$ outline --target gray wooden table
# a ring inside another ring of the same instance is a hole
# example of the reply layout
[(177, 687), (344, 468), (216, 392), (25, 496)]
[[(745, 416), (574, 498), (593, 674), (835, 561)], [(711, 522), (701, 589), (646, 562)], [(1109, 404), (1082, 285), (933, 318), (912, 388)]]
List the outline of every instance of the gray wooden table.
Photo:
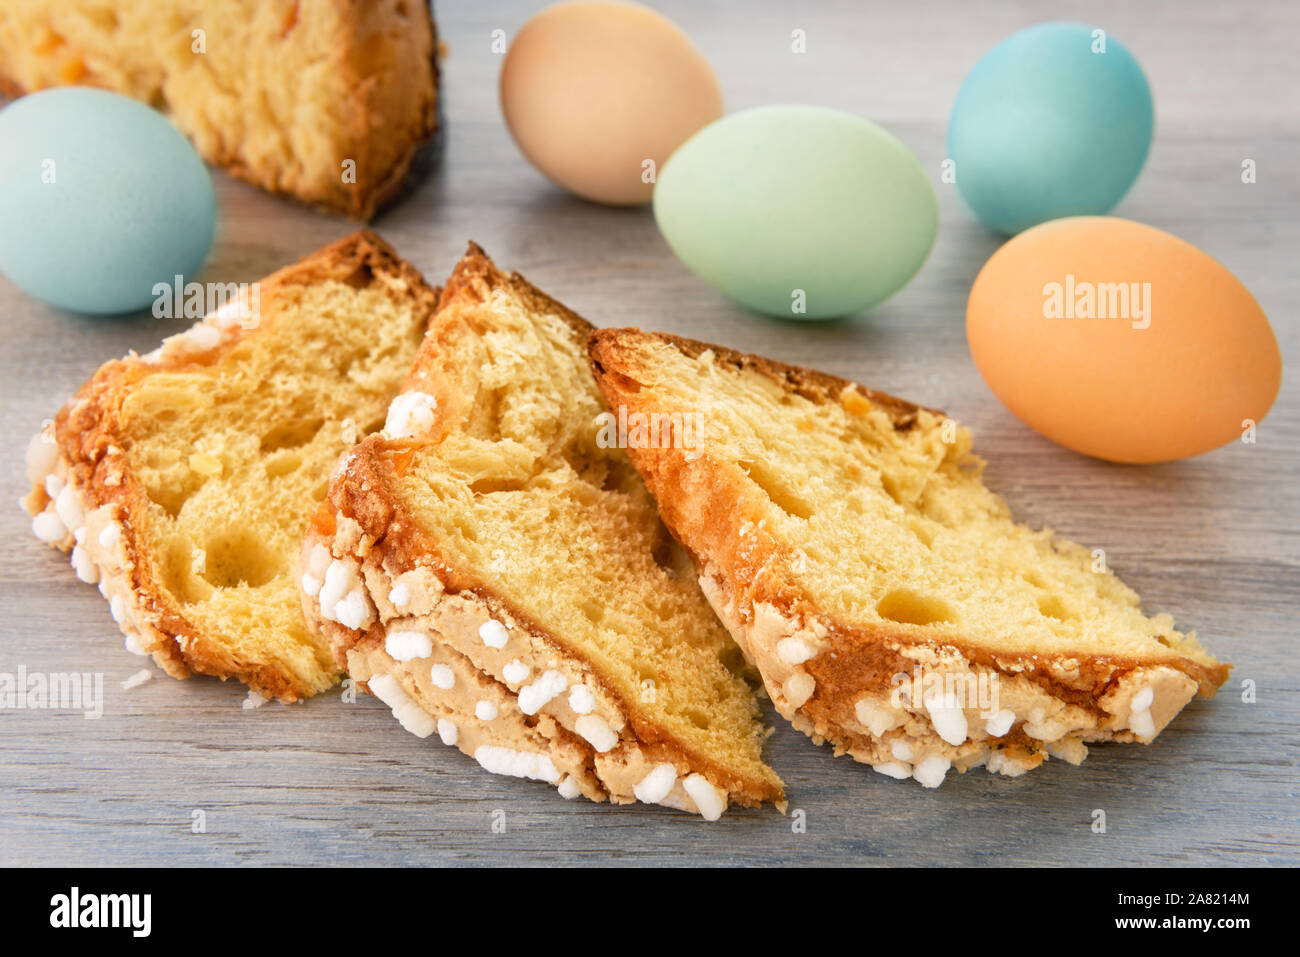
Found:
[[(565, 802), (543, 785), (489, 775), (458, 751), (405, 734), (373, 698), (345, 705), (336, 693), (299, 705), (241, 710), (242, 688), (208, 679), (153, 681), (127, 692), (119, 684), (144, 663), (128, 654), (97, 590), (75, 581), (65, 559), (36, 541), (13, 501), (24, 491), (21, 458), (28, 437), (105, 358), (152, 347), (178, 325), (146, 317), (107, 319), (62, 314), (33, 301), (0, 277), (0, 499), (0, 670), (103, 672), (103, 718), (48, 711), (0, 712), (0, 864), (798, 863), (803, 864), (1295, 864), (1299, 861), (1297, 651), (1300, 408), (1294, 371), (1253, 446), (1237, 444), (1194, 460), (1138, 469), (1080, 458), (1027, 430), (989, 393), (969, 359), (962, 325), (971, 279), (999, 242), (971, 221), (951, 188), (938, 183), (948, 108), (967, 69), (1001, 37), (1040, 18), (1032, 4), (766, 4), (662, 3), (715, 64), (730, 110), (779, 101), (824, 104), (869, 116), (901, 135), (935, 177), (941, 205), (941, 236), (927, 266), (904, 292), (869, 317), (807, 326), (759, 318), (729, 304), (675, 261), (646, 210), (614, 210), (579, 202), (551, 187), (517, 153), (499, 117), (492, 30), (515, 31), (537, 4), (441, 3), (439, 27), (450, 48), (445, 65), (446, 152), (437, 174), (375, 226), (434, 282), (447, 274), (470, 238), (599, 325), (632, 324), (705, 338), (843, 375), (947, 410), (973, 427), (993, 485), (1023, 519), (1099, 548), (1153, 610), (1168, 610), (1238, 668), (1216, 700), (1194, 702), (1152, 746), (1098, 747), (1080, 769), (1055, 761), (1015, 782), (976, 770), (932, 792), (833, 757), (778, 721), (768, 754), (807, 820), (804, 834), (774, 810), (732, 812), (712, 826), (665, 809)], [(1300, 119), (1295, 100), (1300, 7), (1284, 0), (1246, 4), (1064, 3), (1061, 15), (1099, 24), (1131, 46), (1151, 77), (1157, 109), (1157, 139), (1143, 176), (1116, 213), (1170, 230), (1218, 257), (1248, 285), (1273, 320), (1287, 364), (1299, 360)], [(349, 223), (290, 205), (215, 173), (222, 223), (203, 279), (250, 281), (350, 231)], [(1257, 160), (1258, 183), (1240, 183), (1242, 159)], [(789, 52), (793, 29), (806, 30), (807, 53)], [(1107, 833), (1092, 830), (1094, 809), (1106, 811)], [(1256, 703), (1242, 701), (1242, 680), (1256, 683)], [(493, 812), (504, 811), (505, 833), (492, 831)]]

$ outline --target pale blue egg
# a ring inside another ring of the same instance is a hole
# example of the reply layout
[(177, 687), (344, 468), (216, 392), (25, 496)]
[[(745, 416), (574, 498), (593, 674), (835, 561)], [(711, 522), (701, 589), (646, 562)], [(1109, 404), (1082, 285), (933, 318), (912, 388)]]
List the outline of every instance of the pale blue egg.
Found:
[(659, 174), (653, 197), (655, 218), (667, 242), (687, 267), (732, 298), (756, 311), (795, 320), (834, 318), (871, 309), (899, 291), (922, 267), (935, 241), (938, 225), (937, 201), (930, 180), (913, 153), (894, 135), (861, 117), (827, 108), (784, 105), (753, 108), (727, 116), (703, 128), (673, 153)]
[(0, 271), (26, 292), (57, 307), (84, 313), (115, 314), (143, 309), (155, 299), (154, 284), (172, 284), (177, 274), (190, 281), (203, 262), (212, 243), (217, 213), (210, 174), (189, 142), (163, 115), (132, 99), (96, 89), (69, 87), (48, 90), (22, 97), (0, 111)]
[(982, 223), (995, 231), (1012, 235), (1041, 222), (1069, 216), (1105, 214), (1117, 204), (1137, 179), (1150, 149), (1154, 120), (1151, 92), (1143, 70), (1126, 47), (1099, 28), (1077, 23), (1042, 23), (1016, 33), (996, 45), (969, 73), (954, 102), (948, 132), (948, 148), (958, 191)]

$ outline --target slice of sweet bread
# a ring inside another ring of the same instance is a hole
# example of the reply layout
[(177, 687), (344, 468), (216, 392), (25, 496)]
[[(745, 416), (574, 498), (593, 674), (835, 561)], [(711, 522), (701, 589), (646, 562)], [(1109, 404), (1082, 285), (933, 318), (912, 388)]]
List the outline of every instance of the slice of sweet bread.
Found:
[(26, 460), (33, 489), (25, 501), (37, 536), (70, 553), (79, 578), (99, 585), (132, 651), (149, 654), (176, 678), (192, 672), (238, 678), (263, 696), (291, 701), (322, 691), (337, 682), (340, 673), (324, 640), (308, 627), (302, 613), (296, 569), (304, 528), (326, 492), (330, 471), (344, 449), (381, 424), (416, 352), (438, 294), (373, 233), (359, 232), (265, 279), (148, 356), (132, 356), (104, 364), (33, 441)]
[(664, 804), (716, 818), (729, 803), (782, 802), (782, 783), (761, 758), (762, 731), (755, 695), (739, 673), (744, 661), (696, 586), (693, 570), (660, 523), (649, 495), (624, 451), (600, 442), (602, 405), (586, 360), (587, 323), (518, 276), (501, 272), (472, 244), (444, 289), (436, 316), (402, 393), (390, 405), (385, 428), (345, 455), (304, 543), (303, 583), (306, 606), (353, 675), (389, 704), (408, 730), (454, 744), (490, 771), (546, 781), (568, 796)]
[(433, 136), (437, 123), (437, 40), (427, 0), (71, 0), (8, 0), (0, 6), (0, 93), (15, 95), (63, 85), (89, 85), (115, 91), (162, 109), (193, 142), (204, 159), (261, 188), (364, 220), (399, 193), (421, 147)]
[[(664, 521), (695, 558), (706, 595), (761, 673), (778, 711), (800, 730), (888, 775), (937, 786), (952, 766), (963, 771), (979, 764), (1013, 777), (1039, 764), (1050, 754), (1078, 764), (1091, 741), (1151, 741), (1196, 692), (1210, 697), (1229, 671), (1164, 615), (1144, 616), (1137, 596), (1081, 546), (1015, 523), (1003, 501), (984, 486), (969, 432), (939, 413), (834, 377), (692, 341), (627, 329), (597, 331), (589, 348), (602, 395), (627, 425), (629, 452), (658, 501)], [(691, 423), (691, 443), (649, 442), (654, 422)]]

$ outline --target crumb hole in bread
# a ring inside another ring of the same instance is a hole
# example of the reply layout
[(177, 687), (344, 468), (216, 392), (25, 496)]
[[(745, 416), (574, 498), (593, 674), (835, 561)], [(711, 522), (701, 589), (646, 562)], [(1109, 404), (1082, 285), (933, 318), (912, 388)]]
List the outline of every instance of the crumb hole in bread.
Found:
[(898, 482), (889, 474), (882, 472), (880, 475), (881, 487), (894, 502), (900, 505), (906, 505), (907, 503), (900, 489)]
[(250, 529), (231, 529), (210, 536), (204, 541), (205, 565), (200, 577), (216, 588), (232, 588), (242, 584), (257, 587), (267, 583), (282, 571), (281, 557)]
[(496, 493), (522, 491), (526, 486), (527, 482), (517, 479), (483, 478), (471, 482), (469, 486), (472, 493), (476, 495), (488, 495)]
[(789, 515), (805, 520), (811, 517), (813, 510), (811, 506), (800, 498), (785, 482), (779, 473), (762, 462), (742, 460), (739, 464), (753, 482), (763, 491), (774, 505)]
[(170, 481), (146, 484), (145, 492), (150, 501), (159, 506), (173, 519), (177, 518), (185, 504), (203, 483), (203, 475), (191, 472), (178, 478), (172, 473), (165, 473), (161, 477)]
[(703, 729), (708, 729), (711, 723), (707, 715), (696, 709), (687, 709), (684, 713), (685, 717), (694, 725), (698, 728)]
[(895, 622), (919, 625), (929, 625), (937, 623), (952, 623), (956, 617), (955, 612), (948, 603), (936, 597), (926, 596), (905, 588), (891, 590), (876, 603), (876, 611), (881, 617)]
[(1064, 621), (1073, 617), (1065, 603), (1059, 596), (1052, 594), (1039, 595), (1037, 600), (1038, 610), (1045, 616)]
[(297, 448), (307, 444), (317, 434), (324, 423), (324, 419), (320, 417), (306, 419), (296, 419), (280, 423), (263, 435), (260, 444), (260, 451), (264, 453)]
[(288, 451), (270, 458), (265, 465), (265, 472), (268, 478), (274, 479), (287, 475), (298, 469), (302, 464), (303, 460), (302, 456), (296, 452)]
[(213, 593), (213, 587), (195, 573), (195, 545), (185, 537), (177, 537), (166, 544), (162, 558), (162, 579), (167, 590), (183, 604), (193, 604), (209, 600)]
[(586, 619), (594, 625), (600, 625), (605, 616), (605, 610), (603, 604), (598, 600), (593, 598), (582, 601), (578, 607)]
[(116, 31), (119, 27), (119, 17), (116, 10), (88, 10), (81, 14), (91, 21), (100, 31)]

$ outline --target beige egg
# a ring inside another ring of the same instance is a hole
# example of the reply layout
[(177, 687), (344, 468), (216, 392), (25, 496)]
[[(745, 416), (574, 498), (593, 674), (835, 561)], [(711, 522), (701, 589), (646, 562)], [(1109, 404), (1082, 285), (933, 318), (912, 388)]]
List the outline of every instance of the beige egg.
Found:
[(514, 38), (505, 59), (500, 80), (501, 103), (507, 125), (525, 157), (552, 181), (583, 198), (613, 205), (643, 205), (651, 200), (655, 176), (673, 150), (692, 134), (723, 114), (721, 92), (712, 68), (681, 29), (657, 12), (636, 4), (611, 2), (564, 2), (547, 8), (527, 22)]

